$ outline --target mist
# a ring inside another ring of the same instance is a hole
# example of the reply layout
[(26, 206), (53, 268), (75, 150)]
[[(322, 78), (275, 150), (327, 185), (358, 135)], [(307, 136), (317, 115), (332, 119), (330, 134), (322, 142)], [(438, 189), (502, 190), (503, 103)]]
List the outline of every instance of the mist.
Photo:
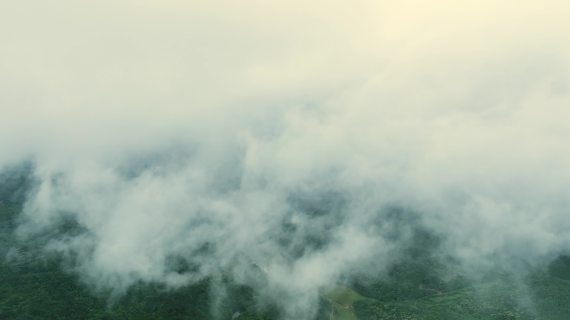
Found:
[[(139, 281), (164, 283), (172, 289), (225, 273), (256, 290), (263, 299), (279, 304), (285, 319), (310, 319), (317, 313), (319, 293), (352, 276), (379, 274), (395, 262), (418, 226), (442, 237), (441, 254), (455, 258), (468, 274), (494, 266), (516, 269), (521, 265), (540, 265), (570, 250), (570, 120), (570, 21), (570, 4), (562, 0), (459, 3), (447, 0), (365, 1), (236, 1), (100, 1), (94, 2), (26, 0), (0, 3), (0, 172), (27, 162), (34, 180), (18, 219), (17, 237), (24, 240), (48, 234), (42, 249), (68, 258), (70, 269), (95, 288), (111, 288), (120, 294)], [(67, 220), (76, 224), (74, 233), (50, 233)], [(182, 272), (175, 261), (188, 265)]]

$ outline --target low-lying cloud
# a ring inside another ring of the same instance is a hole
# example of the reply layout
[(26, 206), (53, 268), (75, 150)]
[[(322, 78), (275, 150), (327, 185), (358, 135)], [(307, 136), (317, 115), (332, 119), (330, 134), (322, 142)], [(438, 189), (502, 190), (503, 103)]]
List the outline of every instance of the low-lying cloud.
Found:
[[(141, 280), (162, 282), (177, 287), (222, 272), (230, 272), (236, 280), (252, 285), (271, 299), (281, 299), (287, 318), (310, 318), (316, 309), (319, 291), (350, 275), (380, 272), (397, 258), (399, 249), (409, 236), (405, 228), (394, 238), (389, 208), (400, 207), (418, 213), (417, 223), (443, 236), (445, 251), (473, 269), (494, 263), (537, 262), (568, 251), (570, 238), (569, 190), (570, 184), (570, 81), (569, 4), (562, 0), (459, 3), (452, 1), (318, 1), (308, 4), (301, 1), (105, 1), (91, 2), (26, 0), (0, 4), (0, 109), (0, 167), (7, 168), (22, 161), (32, 161), (36, 184), (23, 209), (18, 235), (26, 239), (71, 219), (77, 223), (80, 231), (50, 239), (45, 247), (74, 258), (74, 267), (88, 282), (120, 291)], [(172, 266), (176, 260), (192, 266), (186, 273)], [(258, 280), (256, 267), (261, 269), (268, 281)]]

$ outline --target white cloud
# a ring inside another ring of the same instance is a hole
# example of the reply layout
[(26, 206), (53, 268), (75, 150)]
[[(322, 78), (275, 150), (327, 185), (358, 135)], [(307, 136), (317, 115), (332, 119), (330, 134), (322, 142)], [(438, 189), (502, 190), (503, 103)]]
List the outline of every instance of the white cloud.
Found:
[[(23, 1), (0, 4), (0, 137), (0, 166), (32, 156), (41, 183), (38, 194), (27, 203), (22, 235), (49, 227), (64, 215), (72, 215), (88, 232), (80, 236), (49, 244), (51, 248), (80, 252), (80, 269), (90, 278), (127, 286), (138, 279), (161, 280), (175, 285), (228, 268), (245, 281), (251, 262), (263, 267), (278, 290), (304, 291), (297, 303), (314, 301), (319, 290), (354, 269), (352, 265), (388, 265), (392, 247), (382, 231), (366, 229), (385, 205), (401, 204), (420, 212), (426, 225), (450, 237), (449, 251), (472, 262), (498, 254), (531, 260), (568, 250), (570, 222), (567, 195), (570, 159), (570, 103), (568, 71), (570, 65), (569, 4), (562, 0), (457, 2), (440, 0), (410, 1), (238, 1)], [(200, 265), (198, 273), (180, 276), (169, 269), (167, 260), (176, 254)], [(327, 218), (308, 216), (293, 201), (331, 205), (340, 201)], [(320, 249), (300, 244), (315, 234), (332, 244)], [(283, 225), (293, 228), (298, 239), (288, 239)], [(198, 254), (206, 244), (215, 244), (209, 254)]]

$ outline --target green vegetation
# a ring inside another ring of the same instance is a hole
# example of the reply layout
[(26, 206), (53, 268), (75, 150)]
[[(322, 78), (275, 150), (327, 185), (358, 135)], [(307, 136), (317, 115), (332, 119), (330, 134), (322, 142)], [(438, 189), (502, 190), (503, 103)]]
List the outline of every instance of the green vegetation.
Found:
[[(354, 279), (331, 291), (322, 294), (318, 319), (354, 320), (359, 319), (426, 320), (532, 320), (567, 320), (570, 314), (570, 257), (560, 256), (544, 270), (536, 270), (516, 277), (508, 273), (494, 272), (479, 281), (468, 281), (458, 276), (453, 276), (453, 261), (437, 255), (439, 243), (438, 237), (418, 228), (398, 262), (378, 278)], [(196, 284), (172, 290), (155, 283), (141, 283), (132, 287), (123, 295), (114, 300), (109, 293), (91, 291), (72, 273), (63, 271), (61, 261), (56, 257), (44, 256), (30, 244), (17, 243), (12, 235), (22, 193), (0, 197), (0, 254), (5, 258), (0, 263), (0, 320), (81, 319), (105, 320), (120, 319), (233, 319), (248, 320), (279, 319), (277, 306), (261, 306), (253, 289), (233, 283), (231, 277), (222, 275), (217, 279), (206, 279)], [(60, 225), (60, 233), (80, 232), (77, 225), (68, 221)], [(213, 287), (225, 287), (227, 299), (214, 299)]]
[(533, 319), (554, 320), (570, 319), (570, 280), (564, 279), (570, 275), (570, 258), (561, 257), (552, 263), (548, 272), (538, 270), (521, 279), (514, 279), (510, 274), (496, 274), (483, 281), (469, 284), (465, 281), (462, 288), (456, 288), (456, 282), (446, 288), (445, 284), (439, 290), (429, 290), (420, 283), (415, 282), (415, 290), (411, 289), (415, 281), (413, 277), (408, 280), (402, 279), (398, 282), (388, 279), (365, 286), (355, 286), (363, 289), (360, 293), (349, 287), (339, 287), (327, 294), (325, 299), (329, 307), (329, 319), (442, 320), (484, 320), (529, 320)]
[(335, 289), (327, 295), (327, 300), (334, 311), (329, 319), (443, 320), (532, 320), (561, 320), (570, 318), (570, 257), (562, 256), (552, 262), (547, 270), (535, 269), (526, 273), (514, 274), (496, 271), (490, 272), (479, 280), (468, 281), (460, 276), (451, 276), (458, 273), (453, 271), (453, 261), (449, 260), (447, 264), (440, 263), (444, 258), (434, 256), (438, 247), (437, 239), (421, 230), (416, 230), (416, 234), (399, 263), (391, 268), (386, 276), (375, 280), (367, 279), (353, 282), (350, 288), (344, 287)]

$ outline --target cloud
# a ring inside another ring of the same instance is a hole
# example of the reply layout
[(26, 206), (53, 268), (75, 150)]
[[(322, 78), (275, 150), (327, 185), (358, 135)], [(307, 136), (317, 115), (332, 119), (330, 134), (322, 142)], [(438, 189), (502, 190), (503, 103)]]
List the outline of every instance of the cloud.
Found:
[[(302, 1), (105, 1), (91, 2), (26, 0), (0, 4), (0, 62), (0, 168), (31, 158), (39, 185), (25, 207), (19, 233), (24, 238), (54, 227), (64, 219), (74, 219), (83, 231), (51, 240), (45, 247), (77, 257), (76, 269), (93, 283), (122, 290), (138, 280), (161, 281), (176, 287), (225, 270), (269, 295), (286, 299), (285, 314), (292, 318), (314, 314), (319, 291), (346, 275), (380, 270), (391, 264), (406, 237), (393, 241), (387, 207), (402, 206), (419, 213), (421, 224), (445, 236), (447, 253), (479, 267), (492, 259), (536, 261), (568, 250), (570, 221), (567, 215), (570, 159), (569, 92), (570, 44), (567, 40), (570, 5), (561, 0), (459, 3), (452, 1)], [(194, 268), (192, 272), (177, 272), (171, 259), (182, 259)], [(256, 283), (253, 264), (265, 272), (268, 283)]]

